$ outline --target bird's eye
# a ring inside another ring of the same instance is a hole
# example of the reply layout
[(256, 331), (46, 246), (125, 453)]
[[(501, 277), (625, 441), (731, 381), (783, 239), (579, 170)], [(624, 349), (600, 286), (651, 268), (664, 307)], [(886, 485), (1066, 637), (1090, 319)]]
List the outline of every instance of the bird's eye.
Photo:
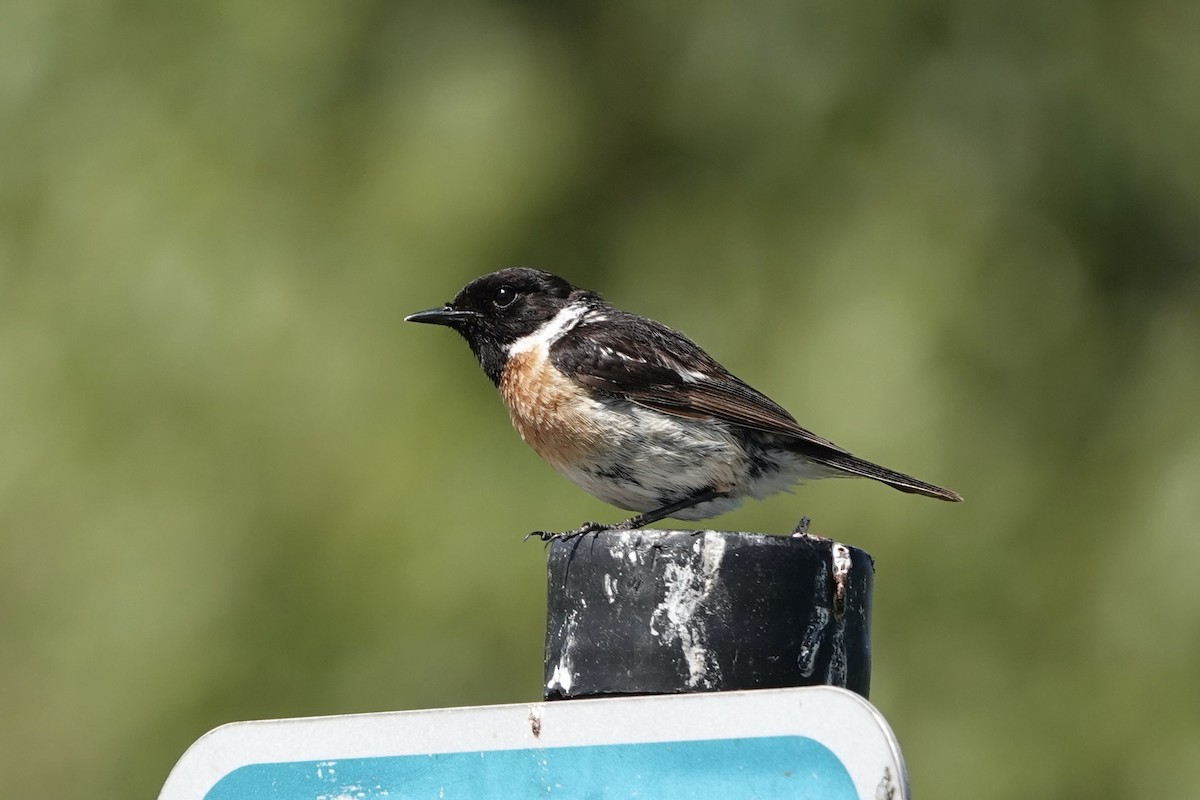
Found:
[(517, 296), (517, 291), (512, 287), (507, 285), (503, 285), (496, 290), (493, 299), (493, 304), (498, 308), (505, 308), (511, 305), (515, 300)]

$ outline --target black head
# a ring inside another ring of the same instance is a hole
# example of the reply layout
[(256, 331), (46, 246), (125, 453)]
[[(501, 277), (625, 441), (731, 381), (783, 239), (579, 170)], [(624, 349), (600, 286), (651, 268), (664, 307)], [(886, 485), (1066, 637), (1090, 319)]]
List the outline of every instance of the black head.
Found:
[(597, 296), (575, 287), (560, 277), (543, 271), (527, 268), (509, 268), (485, 275), (470, 282), (445, 307), (416, 313), (405, 317), (406, 321), (445, 325), (457, 331), (465, 338), (489, 378), (498, 385), (504, 365), (508, 345), (534, 332), (557, 315), (560, 310), (574, 301)]

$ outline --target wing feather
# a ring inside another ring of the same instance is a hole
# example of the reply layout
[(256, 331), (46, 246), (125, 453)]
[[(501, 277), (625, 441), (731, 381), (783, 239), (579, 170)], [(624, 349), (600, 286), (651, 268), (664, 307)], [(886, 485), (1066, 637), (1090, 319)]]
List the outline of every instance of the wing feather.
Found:
[(853, 456), (844, 449), (802, 427), (785, 409), (727, 371), (687, 337), (654, 321), (607, 307), (596, 315), (602, 319), (587, 320), (555, 341), (549, 354), (556, 367), (586, 388), (621, 398), (664, 413), (692, 419), (710, 419), (783, 437), (809, 458), (843, 472), (878, 480), (899, 490), (956, 502), (962, 499), (957, 493)]
[(691, 418), (712, 418), (726, 423), (791, 438), (824, 450), (848, 455), (844, 449), (800, 426), (785, 409), (729, 372), (685, 336), (652, 320), (613, 312), (603, 321), (582, 324), (556, 342), (550, 354), (558, 367), (582, 385), (669, 414)]

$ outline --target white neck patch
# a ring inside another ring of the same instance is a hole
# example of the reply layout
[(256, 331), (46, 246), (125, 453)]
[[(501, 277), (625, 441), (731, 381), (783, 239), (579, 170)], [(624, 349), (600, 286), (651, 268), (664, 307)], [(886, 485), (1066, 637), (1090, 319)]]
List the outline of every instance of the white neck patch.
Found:
[(511, 355), (532, 351), (542, 347), (547, 347), (560, 337), (578, 325), (586, 311), (586, 307), (577, 303), (573, 303), (564, 307), (552, 318), (535, 331), (511, 343), (506, 350)]

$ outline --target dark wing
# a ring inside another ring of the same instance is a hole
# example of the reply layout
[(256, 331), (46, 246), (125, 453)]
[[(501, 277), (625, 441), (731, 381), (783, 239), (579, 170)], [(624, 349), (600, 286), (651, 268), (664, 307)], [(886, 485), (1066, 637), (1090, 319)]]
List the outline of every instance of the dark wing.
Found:
[(550, 352), (554, 365), (584, 386), (666, 413), (691, 418), (711, 417), (730, 424), (791, 438), (823, 450), (848, 455), (843, 449), (805, 429), (782, 407), (728, 372), (710, 356), (683, 335), (652, 320), (612, 310), (603, 321), (585, 322), (556, 341)]
[(789, 413), (766, 396), (739, 380), (683, 335), (656, 322), (612, 309), (604, 313), (604, 321), (584, 322), (553, 343), (550, 353), (554, 366), (584, 386), (669, 414), (692, 418), (713, 418), (727, 423), (788, 438), (809, 458), (847, 473), (875, 479), (902, 491), (955, 502), (962, 499), (957, 493), (864, 460), (799, 426)]

